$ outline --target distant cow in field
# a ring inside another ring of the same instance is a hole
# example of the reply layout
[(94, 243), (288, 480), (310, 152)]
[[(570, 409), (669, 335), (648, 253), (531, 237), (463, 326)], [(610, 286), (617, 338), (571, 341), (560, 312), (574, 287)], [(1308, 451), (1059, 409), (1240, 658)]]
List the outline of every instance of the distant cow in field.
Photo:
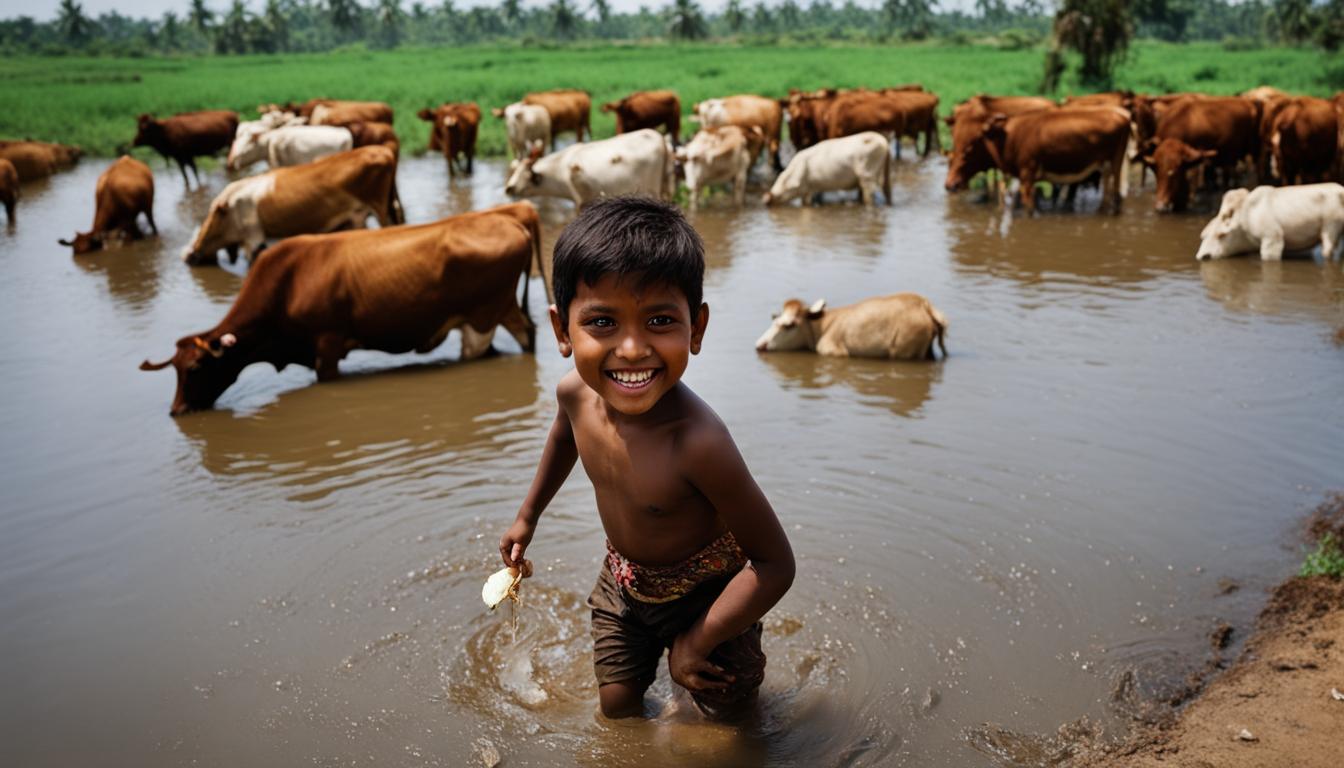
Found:
[(893, 295), (871, 298), (849, 306), (827, 309), (825, 300), (818, 300), (809, 307), (796, 298), (786, 301), (782, 310), (756, 344), (757, 351), (810, 351), (829, 356), (898, 359), (936, 359), (934, 347), (935, 341), (945, 359), (947, 354), (944, 342), (948, 321), (925, 297), (913, 293), (899, 293)]
[(224, 110), (211, 110), (179, 114), (163, 120), (156, 120), (151, 114), (141, 114), (138, 119), (138, 130), (132, 146), (150, 146), (164, 157), (173, 159), (178, 165), (188, 190), (191, 186), (185, 170), (190, 167), (199, 187), (200, 183), (195, 157), (212, 155), (229, 148), (235, 137), (239, 121), (236, 113)]
[(11, 228), (16, 224), (15, 214), (16, 204), (18, 199), (20, 182), (16, 167), (8, 160), (0, 157), (0, 202), (6, 210), (7, 223)]
[(333, 155), (305, 164), (276, 170), (230, 183), (213, 201), (207, 217), (182, 259), (191, 264), (213, 263), (220, 249), (226, 250), (233, 261), (241, 246), (252, 258), (263, 249), (266, 240), (302, 234), (329, 232), (346, 228), (363, 228), (369, 215), (375, 216), (382, 227), (400, 223), (395, 182), (396, 156), (384, 146), (369, 146)]
[[(470, 175), (473, 171), (474, 155), (481, 114), (479, 106), (473, 102), (444, 104), (432, 110), (423, 108), (417, 115), (431, 124), (429, 151), (441, 151), (448, 163), (450, 177), (460, 169)], [(465, 160), (460, 162), (459, 155)]]
[(855, 135), (826, 140), (797, 153), (786, 168), (780, 173), (762, 200), (768, 205), (786, 203), (800, 197), (805, 205), (810, 205), (814, 196), (824, 192), (858, 188), (862, 202), (866, 205), (872, 204), (879, 184), (887, 204), (891, 203), (890, 167), (892, 161), (887, 139), (878, 132), (866, 132)]
[(507, 181), (506, 192), (512, 196), (569, 198), (578, 206), (601, 197), (633, 194), (665, 199), (671, 197), (674, 165), (670, 140), (650, 128), (603, 140), (568, 146), (557, 152), (541, 156), (541, 144), (534, 144), (531, 153), (517, 165)]
[(159, 234), (153, 216), (154, 182), (151, 170), (144, 163), (129, 156), (122, 156), (100, 175), (96, 186), (94, 222), (90, 232), (77, 233), (73, 241), (61, 239), (58, 243), (71, 248), (76, 255), (102, 250), (110, 240), (128, 239), (137, 241), (143, 237), (137, 221), (138, 216), (143, 213), (153, 234)]
[(496, 117), (505, 121), (508, 144), (512, 157), (509, 168), (511, 173), (518, 163), (529, 155), (533, 146), (540, 141), (542, 147), (552, 144), (550, 114), (544, 107), (518, 102), (505, 107), (493, 109), (492, 114)]
[(549, 91), (530, 93), (523, 98), (522, 103), (543, 107), (548, 113), (550, 120), (550, 139), (552, 152), (555, 148), (555, 139), (560, 133), (573, 131), (579, 143), (592, 138), (590, 126), (591, 112), (591, 98), (587, 92), (575, 89), (557, 89)]
[(680, 130), (681, 110), (679, 98), (675, 92), (668, 90), (638, 91), (618, 101), (606, 103), (601, 108), (603, 113), (615, 113), (616, 125), (616, 133), (621, 134), (645, 128), (664, 128), (675, 148), (680, 142)]
[(773, 167), (777, 172), (783, 168), (779, 154), (783, 109), (777, 100), (750, 94), (744, 94), (712, 99), (697, 103), (694, 108), (695, 118), (705, 128), (727, 125), (735, 125), (748, 130), (753, 126), (759, 128), (764, 136)]
[[(539, 218), (530, 204), (521, 203), (460, 215), (427, 224), (289, 238), (272, 247), (253, 264), (230, 310), (214, 328), (179, 339), (173, 357), (159, 363), (142, 362), (141, 370), (177, 369), (177, 384), (171, 415), (211, 408), (247, 365), (263, 361), (281, 370), (292, 363), (314, 368), (321, 383), (339, 377), (338, 363), (354, 348), (398, 353), (432, 351), (455, 329), (461, 329), (463, 361), (486, 354), (498, 325), (503, 325), (525, 350), (535, 350), (535, 326), (526, 313), (530, 265), (541, 269)], [(521, 307), (516, 291), (520, 277), (524, 283)]]
[(1203, 229), (1197, 260), (1224, 258), (1241, 253), (1258, 252), (1263, 260), (1279, 261), (1285, 252), (1309, 250), (1319, 243), (1325, 260), (1332, 259), (1344, 232), (1344, 187), (1335, 182), (1282, 187), (1259, 186), (1253, 190), (1242, 188), (1225, 192), (1219, 212)]
[(690, 142), (676, 150), (675, 156), (682, 164), (689, 193), (689, 205), (692, 210), (697, 210), (702, 191), (711, 184), (726, 183), (732, 186), (734, 203), (740, 206), (744, 204), (748, 172), (764, 141), (759, 128), (754, 126), (746, 130), (732, 125), (703, 129), (695, 134)]

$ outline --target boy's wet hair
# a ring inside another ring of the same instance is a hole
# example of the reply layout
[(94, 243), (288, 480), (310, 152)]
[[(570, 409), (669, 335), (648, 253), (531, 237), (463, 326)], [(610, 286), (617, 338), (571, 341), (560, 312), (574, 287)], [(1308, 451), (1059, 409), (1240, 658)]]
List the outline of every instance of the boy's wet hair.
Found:
[(606, 274), (639, 275), (638, 287), (661, 283), (678, 287), (687, 298), (692, 318), (701, 306), (704, 265), (704, 250), (702, 240), (676, 206), (645, 197), (623, 196), (591, 202), (562, 232), (555, 245), (552, 272), (554, 295), (560, 315), (567, 320), (569, 307), (576, 293), (579, 280), (592, 287)]

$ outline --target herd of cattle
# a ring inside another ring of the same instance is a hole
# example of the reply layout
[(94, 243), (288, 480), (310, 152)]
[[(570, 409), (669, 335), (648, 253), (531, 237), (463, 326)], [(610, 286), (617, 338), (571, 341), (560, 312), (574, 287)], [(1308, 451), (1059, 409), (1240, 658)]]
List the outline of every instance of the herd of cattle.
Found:
[[(209, 408), (249, 363), (309, 365), (322, 381), (337, 376), (337, 363), (353, 348), (426, 352), (461, 328), (463, 360), (483, 355), (500, 324), (531, 351), (536, 328), (526, 312), (527, 278), (534, 266), (543, 276), (538, 212), (528, 203), (514, 203), (420, 225), (406, 226), (396, 183), (400, 143), (392, 127), (393, 110), (385, 103), (315, 99), (302, 104), (263, 105), (257, 120), (241, 122), (231, 110), (200, 111), (160, 119), (141, 114), (133, 146), (147, 146), (176, 162), (189, 189), (196, 158), (228, 150), (226, 166), (235, 173), (264, 160), (270, 170), (233, 181), (216, 196), (183, 259), (192, 264), (215, 263), (221, 250), (234, 260), (242, 249), (254, 262), (230, 311), (214, 329), (179, 339), (174, 357), (141, 368), (175, 367), (179, 381), (172, 413)], [(1053, 101), (1040, 97), (975, 95), (945, 117), (952, 139), (945, 189), (965, 190), (975, 176), (1002, 176), (1005, 204), (1018, 194), (1025, 209), (1035, 211), (1040, 181), (1071, 203), (1080, 185), (1100, 184), (1103, 211), (1118, 212), (1129, 187), (1131, 161), (1155, 173), (1157, 211), (1181, 211), (1197, 188), (1234, 187), (1249, 174), (1261, 187), (1229, 190), (1203, 234), (1198, 259), (1258, 250), (1266, 260), (1319, 244), (1330, 259), (1344, 225), (1344, 150), (1344, 91), (1332, 100), (1296, 97), (1263, 86), (1236, 97), (1113, 92)], [(711, 185), (729, 184), (736, 205), (744, 205), (748, 174), (763, 153), (775, 174), (763, 202), (814, 204), (822, 193), (857, 189), (864, 204), (891, 199), (891, 164), (907, 138), (925, 155), (940, 147), (938, 97), (915, 84), (881, 89), (793, 91), (784, 100), (740, 94), (697, 103), (690, 118), (700, 129), (683, 144), (680, 100), (673, 91), (638, 92), (600, 108), (615, 115), (617, 136), (592, 141), (589, 94), (572, 88), (535, 93), (491, 113), (504, 122), (511, 155), (505, 191), (513, 197), (559, 197), (581, 206), (599, 197), (632, 194), (671, 199), (684, 179), (693, 209)], [(824, 354), (932, 359), (947, 321), (925, 298), (901, 293), (836, 309), (790, 300), (757, 345), (758, 350), (809, 348)], [(137, 221), (142, 213), (153, 233), (154, 176), (143, 162), (123, 155), (97, 179), (93, 228), (61, 243), (81, 254), (144, 236)], [(0, 196), (12, 227), (20, 182), (46, 176), (79, 160), (79, 149), (38, 141), (0, 141)], [(431, 125), (429, 149), (443, 153), (450, 175), (472, 173), (481, 109), (474, 103), (449, 103), (417, 114)], [(780, 156), (785, 124), (795, 152), (786, 166)], [(572, 132), (576, 142), (556, 151), (556, 136)], [(519, 277), (525, 282), (521, 307), (515, 295)], [(364, 229), (371, 215), (381, 229)]]

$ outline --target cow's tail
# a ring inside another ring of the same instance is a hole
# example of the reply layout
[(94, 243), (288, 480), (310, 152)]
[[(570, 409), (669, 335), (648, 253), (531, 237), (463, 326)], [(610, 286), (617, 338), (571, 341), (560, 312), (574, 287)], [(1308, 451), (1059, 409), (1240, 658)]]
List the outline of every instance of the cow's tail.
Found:
[[(891, 170), (892, 160), (890, 151), (883, 151), (883, 166), (882, 189), (885, 201), (888, 206), (892, 205), (891, 182)], [(895, 140), (899, 143), (899, 137)]]
[(548, 305), (555, 303), (552, 285), (545, 272), (542, 251), (542, 241), (539, 214), (529, 221), (529, 233), (531, 237), (533, 257), (537, 272), (542, 281)]
[[(944, 341), (948, 326), (948, 322), (943, 314), (929, 302), (926, 300), (925, 305), (930, 317), (934, 323), (936, 328), (935, 333), (935, 340), (941, 352), (943, 358), (946, 359), (947, 353)], [(933, 350), (933, 343), (931, 342), (927, 353), (928, 359), (936, 359)]]
[(405, 224), (405, 217), (404, 210), (399, 195), (396, 183), (395, 176), (390, 185), (387, 205), (389, 217), (394, 225)]

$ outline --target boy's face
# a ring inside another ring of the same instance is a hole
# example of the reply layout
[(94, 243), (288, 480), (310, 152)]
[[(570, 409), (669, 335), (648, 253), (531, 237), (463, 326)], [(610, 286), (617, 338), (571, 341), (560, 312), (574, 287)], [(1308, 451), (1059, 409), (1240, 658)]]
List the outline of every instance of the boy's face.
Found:
[(562, 356), (573, 354), (578, 375), (613, 408), (626, 415), (639, 415), (649, 410), (681, 379), (691, 354), (698, 354), (708, 319), (708, 307), (702, 304), (693, 317), (686, 297), (680, 289), (664, 282), (638, 286), (640, 276), (607, 274), (591, 287), (580, 279), (566, 319), (562, 321), (555, 306), (551, 306), (550, 315)]

